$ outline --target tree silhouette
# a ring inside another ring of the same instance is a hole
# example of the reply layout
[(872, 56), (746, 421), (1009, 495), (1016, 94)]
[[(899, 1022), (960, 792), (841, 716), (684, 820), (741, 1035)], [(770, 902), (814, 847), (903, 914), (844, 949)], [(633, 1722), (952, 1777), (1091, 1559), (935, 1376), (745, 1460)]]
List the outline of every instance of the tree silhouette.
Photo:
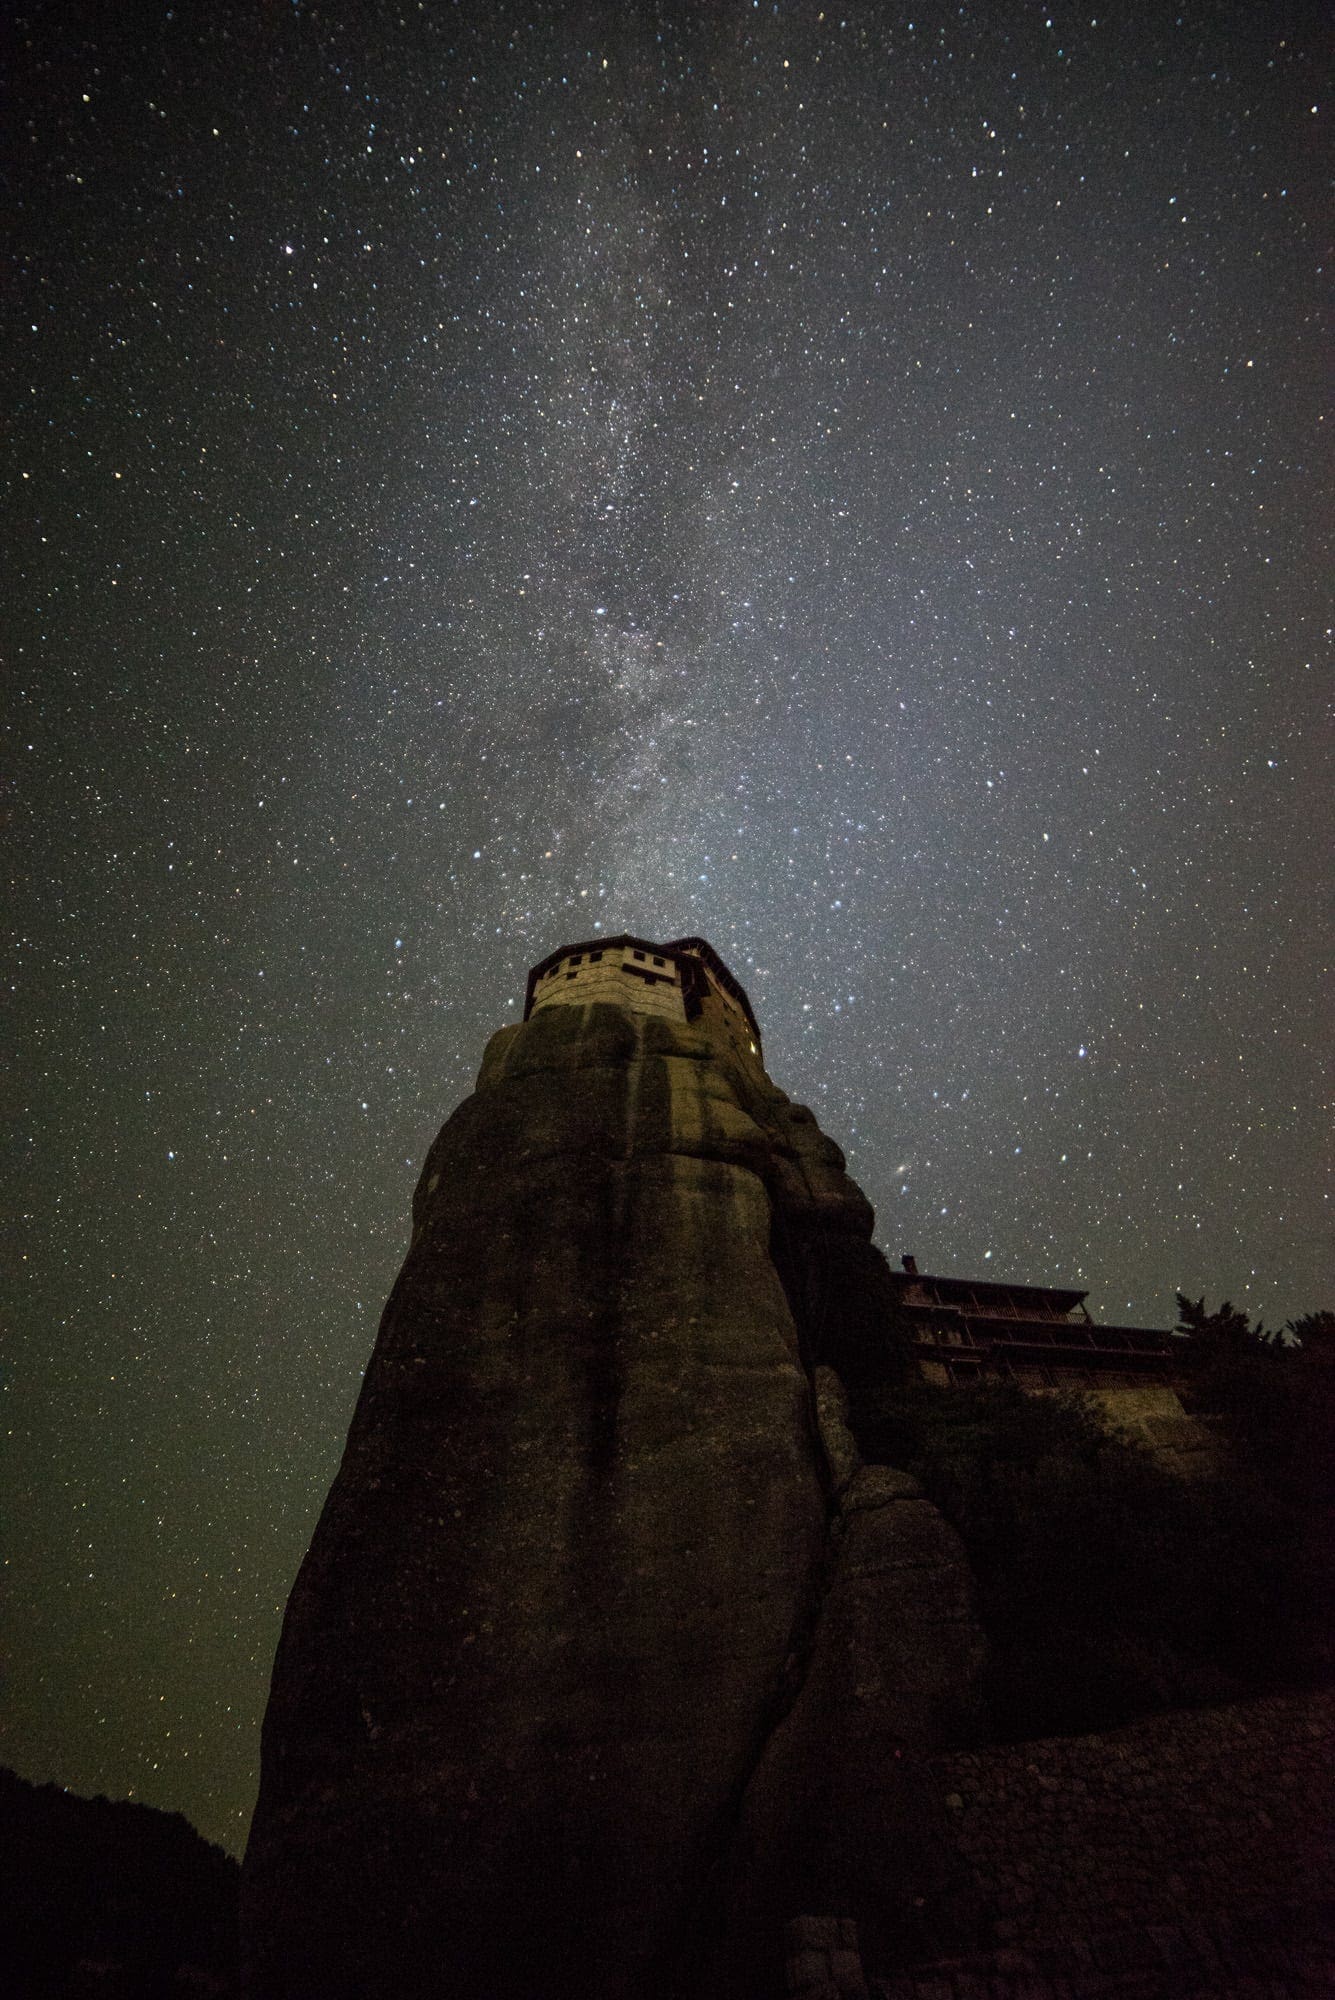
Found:
[(1272, 1344), (1272, 1337), (1258, 1324), (1253, 1330), (1246, 1314), (1236, 1309), (1226, 1299), (1215, 1312), (1206, 1312), (1204, 1296), (1194, 1302), (1181, 1292), (1175, 1296), (1178, 1310), (1177, 1333), (1186, 1335), (1193, 1351), (1193, 1360), (1208, 1362), (1227, 1356), (1238, 1356)]
[(1335, 1311), (1319, 1310), (1286, 1322), (1285, 1331), (1297, 1345), (1304, 1360), (1324, 1366), (1335, 1364)]

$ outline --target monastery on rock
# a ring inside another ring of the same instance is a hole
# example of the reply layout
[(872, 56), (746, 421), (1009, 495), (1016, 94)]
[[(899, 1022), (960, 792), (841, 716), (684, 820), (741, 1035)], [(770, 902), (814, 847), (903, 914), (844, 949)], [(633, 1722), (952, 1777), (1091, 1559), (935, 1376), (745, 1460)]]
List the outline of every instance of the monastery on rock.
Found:
[[(836, 1145), (766, 1075), (760, 1028), (744, 989), (707, 942), (617, 936), (563, 947), (530, 973), (523, 1022), (492, 1035), (476, 1083), (430, 1147), (413, 1200), (411, 1247), (385, 1308), (340, 1467), (289, 1599), (264, 1728), (261, 1785), (243, 1877), (245, 1982), (250, 2000), (765, 2000), (988, 1994), (1006, 2000), (1208, 1992), (1224, 1950), (1250, 1975), (1246, 1940), (1221, 1943), (1243, 1885), (1272, 1899), (1294, 1881), (1291, 1860), (1333, 1715), (1253, 1703), (1242, 1723), (1177, 1730), (1161, 1717), (1147, 1768), (1168, 1774), (1153, 1799), (1119, 1786), (1118, 1736), (989, 1748), (985, 1637), (960, 1537), (904, 1471), (861, 1460), (848, 1403), (908, 1349), (929, 1380), (1004, 1376), (1040, 1391), (1075, 1383), (1184, 1464), (1194, 1451), (1167, 1336), (1091, 1324), (1078, 1292), (892, 1272), (872, 1242), (873, 1214)], [(1123, 1971), (1159, 1949), (1146, 1844), (1185, 1819), (1219, 1833), (1168, 1983), (1101, 1984), (1099, 1932)], [(1090, 1857), (1119, 1900), (1090, 1907), (1076, 1862)], [(1033, 1772), (1041, 1795), (1031, 1818), (1013, 1819)], [(1227, 1799), (1245, 1778), (1248, 1813), (1231, 1818)]]

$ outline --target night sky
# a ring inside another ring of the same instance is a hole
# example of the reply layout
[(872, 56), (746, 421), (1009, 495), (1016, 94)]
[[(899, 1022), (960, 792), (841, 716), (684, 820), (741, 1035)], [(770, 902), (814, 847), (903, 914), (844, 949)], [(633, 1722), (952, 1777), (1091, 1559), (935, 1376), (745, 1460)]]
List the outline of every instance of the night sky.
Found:
[(751, 992), (772, 1076), (845, 1146), (888, 1251), (935, 1270), (1084, 1285), (1102, 1316), (1168, 1326), (1179, 1286), (1273, 1321), (1329, 1304), (1318, 996), (1328, 838), (1319, 699), (1327, 634), (1319, 339), (1324, 56), (1310, 15), (1282, 5), (915, 7), (238, 4), (176, 8), (27, 8), (9, 48), (4, 622), (20, 1061), (7, 1099), (13, 1245), (6, 1264), (10, 1684), (0, 1754), (28, 1776), (183, 1810), (213, 1839), (242, 1844), (279, 1613), (339, 1455), (427, 1144), (472, 1082), (487, 1034), (518, 1016), (528, 964), (598, 930), (709, 937)]

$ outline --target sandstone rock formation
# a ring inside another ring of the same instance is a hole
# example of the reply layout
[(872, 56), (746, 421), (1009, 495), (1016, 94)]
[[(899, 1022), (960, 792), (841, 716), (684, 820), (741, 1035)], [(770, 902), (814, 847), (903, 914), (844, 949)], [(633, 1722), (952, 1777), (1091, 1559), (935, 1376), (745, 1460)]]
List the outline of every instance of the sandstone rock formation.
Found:
[(756, 1751), (785, 1701), (813, 1608), (825, 1512), (798, 1335), (770, 1254), (772, 1179), (809, 1212), (863, 1221), (864, 1207), (814, 1126), (755, 1076), (748, 1088), (704, 1031), (594, 1005), (549, 1010), (491, 1040), (477, 1088), (433, 1145), (415, 1198), (413, 1247), (387, 1307), (341, 1468), (290, 1601), (265, 1732), (263, 1783), (246, 1870), (252, 1989), (259, 1996), (583, 1992), (646, 1994), (672, 1981)]
[[(917, 1733), (936, 1748), (943, 1677), (974, 1668), (966, 1611), (952, 1612), (942, 1666), (917, 1660), (866, 1741), (861, 1683), (886, 1591), (956, 1556), (943, 1523), (913, 1494), (881, 1494), (838, 1422), (839, 1381), (826, 1374), (818, 1416), (812, 1370), (830, 1360), (854, 1376), (884, 1332), (871, 1210), (809, 1112), (790, 1103), (764, 1073), (750, 1015), (712, 986), (692, 1022), (649, 970), (645, 1007), (556, 993), (490, 1042), (476, 1088), (432, 1146), (415, 1196), (412, 1246), (385, 1312), (343, 1461), (288, 1607), (264, 1733), (262, 1783), (245, 1870), (245, 1945), (253, 2000), (582, 1997), (613, 2000), (699, 1992), (725, 1900), (736, 1906), (735, 1936), (812, 1908), (806, 1883), (832, 1798), (819, 1779), (831, 1704), (851, 1692), (860, 1721), (835, 1750), (842, 1813), (858, 1756)], [(795, 1845), (776, 1830), (784, 1801), (762, 1775), (746, 1826), (768, 1828), (788, 1860), (750, 1903), (737, 1892), (737, 1815), (777, 1730), (771, 1758), (807, 1828)], [(898, 1754), (887, 1777), (897, 1824), (913, 1820), (912, 1786)], [(899, 1623), (899, 1667), (927, 1632)], [(835, 1638), (812, 1645), (823, 1604)]]

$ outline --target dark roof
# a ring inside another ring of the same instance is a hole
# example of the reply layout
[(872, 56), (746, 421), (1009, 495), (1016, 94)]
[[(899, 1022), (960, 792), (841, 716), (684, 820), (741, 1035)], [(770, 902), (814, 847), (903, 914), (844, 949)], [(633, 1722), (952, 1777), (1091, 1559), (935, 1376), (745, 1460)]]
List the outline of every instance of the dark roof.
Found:
[(760, 1029), (746, 991), (713, 947), (701, 937), (685, 937), (658, 948), (666, 954), (680, 953), (698, 956), (707, 963), (717, 980), (741, 1007), (750, 1025), (759, 1039)]
[(970, 1294), (981, 1303), (987, 1299), (1001, 1300), (1008, 1297), (1047, 1302), (1060, 1311), (1071, 1311), (1087, 1297), (1087, 1291), (983, 1279), (948, 1277), (922, 1272), (910, 1272), (891, 1268), (890, 1276), (901, 1289), (921, 1283), (935, 1287), (942, 1301), (948, 1303), (957, 1297), (962, 1304), (970, 1303), (964, 1296)]
[(550, 967), (571, 954), (610, 948), (629, 947), (667, 958), (697, 957), (705, 962), (716, 980), (739, 1004), (759, 1041), (760, 1030), (745, 990), (712, 946), (702, 938), (690, 937), (664, 943), (655, 942), (633, 934), (623, 933), (567, 944), (548, 954), (530, 970), (526, 989), (524, 1019), (529, 1017), (536, 985)]

